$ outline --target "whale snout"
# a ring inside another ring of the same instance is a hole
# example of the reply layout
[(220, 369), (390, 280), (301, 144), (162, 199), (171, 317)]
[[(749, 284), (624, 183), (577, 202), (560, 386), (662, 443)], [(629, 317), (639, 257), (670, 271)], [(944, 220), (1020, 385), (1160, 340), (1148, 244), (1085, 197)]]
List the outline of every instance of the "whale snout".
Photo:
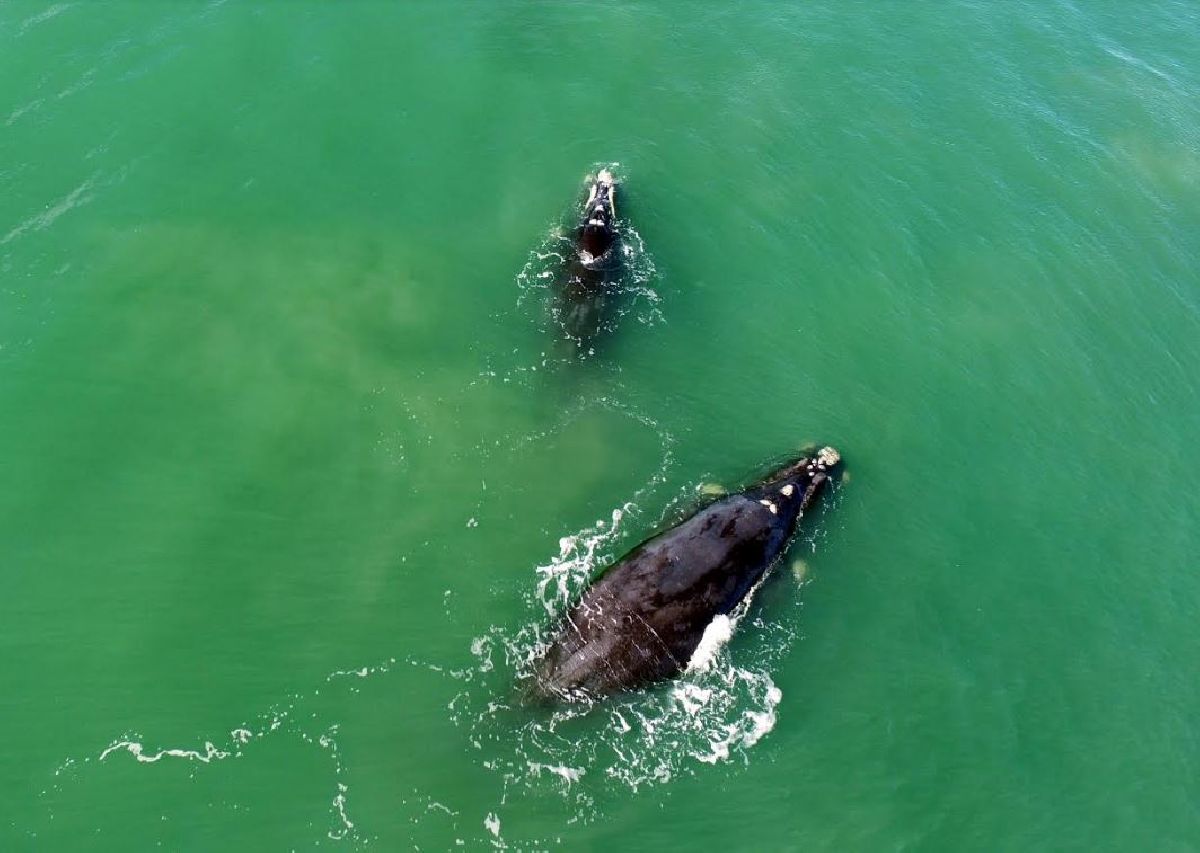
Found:
[(820, 474), (830, 474), (841, 462), (841, 455), (834, 447), (826, 445), (815, 451), (810, 449), (803, 457), (776, 472), (770, 479), (779, 479), (793, 477), (810, 477)]

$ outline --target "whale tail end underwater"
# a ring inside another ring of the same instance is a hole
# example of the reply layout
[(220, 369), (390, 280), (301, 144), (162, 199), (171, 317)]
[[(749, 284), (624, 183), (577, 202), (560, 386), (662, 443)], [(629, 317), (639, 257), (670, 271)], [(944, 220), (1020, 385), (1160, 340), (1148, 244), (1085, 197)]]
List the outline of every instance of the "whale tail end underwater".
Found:
[(828, 446), (777, 469), (743, 491), (714, 500), (677, 525), (655, 535), (635, 547), (591, 585), (563, 619), (526, 685), (527, 697), (535, 701), (591, 701), (613, 693), (640, 688), (683, 673), (714, 618), (732, 613), (784, 553), (805, 511), (815, 503), (840, 464), (840, 453)]

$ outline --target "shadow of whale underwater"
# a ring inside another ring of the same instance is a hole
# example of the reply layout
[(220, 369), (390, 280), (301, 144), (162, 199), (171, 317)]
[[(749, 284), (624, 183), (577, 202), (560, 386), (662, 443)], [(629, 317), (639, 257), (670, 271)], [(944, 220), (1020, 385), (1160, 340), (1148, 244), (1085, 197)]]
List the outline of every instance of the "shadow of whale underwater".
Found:
[(529, 689), (532, 698), (585, 701), (672, 677), (684, 671), (713, 620), (734, 610), (784, 552), (804, 511), (816, 501), (841, 457), (830, 447), (778, 469), (753, 487), (712, 502), (681, 523), (641, 543), (591, 585), (565, 617), (548, 649), (535, 665)]

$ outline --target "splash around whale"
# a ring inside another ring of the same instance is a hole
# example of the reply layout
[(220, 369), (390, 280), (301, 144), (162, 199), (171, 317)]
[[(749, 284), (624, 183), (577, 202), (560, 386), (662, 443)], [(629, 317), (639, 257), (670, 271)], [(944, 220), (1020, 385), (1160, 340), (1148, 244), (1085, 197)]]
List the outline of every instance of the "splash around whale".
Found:
[(722, 625), (784, 553), (805, 511), (818, 499), (841, 459), (831, 446), (782, 467), (747, 489), (713, 501), (679, 524), (642, 542), (594, 582), (565, 616), (525, 684), (529, 697), (540, 700), (589, 701), (617, 692), (639, 688), (678, 675), (688, 667), (714, 621)]

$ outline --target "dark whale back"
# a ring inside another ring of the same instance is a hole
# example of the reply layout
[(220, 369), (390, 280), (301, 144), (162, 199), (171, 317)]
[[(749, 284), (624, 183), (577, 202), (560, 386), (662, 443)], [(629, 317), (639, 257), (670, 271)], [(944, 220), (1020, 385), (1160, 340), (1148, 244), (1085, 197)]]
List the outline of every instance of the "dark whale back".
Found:
[(801, 460), (775, 473), (760, 485), (709, 504), (676, 526), (640, 544), (596, 581), (567, 615), (535, 672), (537, 694), (570, 700), (587, 698), (638, 687), (682, 672), (708, 626), (717, 615), (730, 614), (784, 551), (805, 508), (811, 505), (826, 484), (835, 455)]
[(588, 262), (584, 265), (589, 268), (601, 268), (609, 264), (601, 264), (608, 259), (604, 258), (616, 242), (617, 233), (615, 227), (610, 225), (601, 226), (582, 224), (577, 229), (576, 240), (579, 252), (585, 252), (596, 261)]

